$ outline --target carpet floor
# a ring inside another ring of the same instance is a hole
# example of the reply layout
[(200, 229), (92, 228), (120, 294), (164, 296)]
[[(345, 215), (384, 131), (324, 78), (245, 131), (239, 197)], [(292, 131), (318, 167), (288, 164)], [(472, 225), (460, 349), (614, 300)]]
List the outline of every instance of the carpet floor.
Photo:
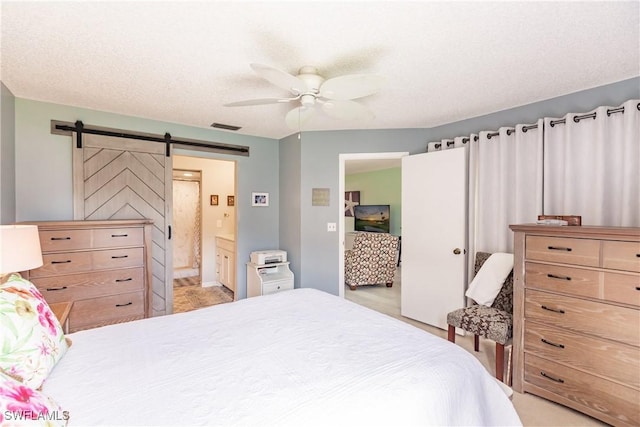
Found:
[(174, 279), (174, 313), (186, 312), (205, 307), (234, 301), (234, 295), (232, 291), (223, 286), (200, 287), (200, 282), (198, 277), (186, 277), (188, 278)]

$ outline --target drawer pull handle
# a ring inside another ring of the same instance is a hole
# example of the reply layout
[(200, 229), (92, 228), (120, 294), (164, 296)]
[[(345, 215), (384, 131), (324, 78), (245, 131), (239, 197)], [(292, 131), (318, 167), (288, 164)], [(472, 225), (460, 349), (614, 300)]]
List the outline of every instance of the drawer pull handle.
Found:
[(558, 313), (563, 314), (565, 313), (565, 311), (560, 309), (556, 309), (550, 308), (544, 305), (541, 305), (541, 307), (542, 309)]
[(125, 282), (133, 280), (131, 279), (133, 278), (128, 278), (126, 279), (116, 279), (115, 282)]
[(571, 252), (572, 250), (572, 248), (564, 247), (552, 246), (548, 246), (548, 249), (551, 250), (555, 250)]
[(546, 275), (550, 278), (564, 280), (570, 281), (572, 280), (571, 277), (566, 276), (562, 276), (553, 274), (548, 274)]
[(546, 372), (541, 371), (540, 374), (541, 375), (544, 377), (556, 382), (560, 383), (564, 383), (564, 380), (560, 379), (561, 378), (556, 378), (545, 373)]
[(112, 234), (111, 237), (128, 237), (128, 234)]
[(70, 263), (73, 261), (69, 260), (64, 260), (66, 261), (52, 261), (51, 264), (59, 264)]
[(67, 289), (67, 286), (61, 286), (63, 287), (50, 288), (46, 288), (47, 291), (59, 291)]
[(54, 241), (65, 240), (71, 240), (71, 237), (51, 237), (50, 240)]
[(128, 255), (122, 255), (120, 256), (113, 256), (110, 258), (114, 259), (117, 259), (128, 258)]
[(122, 307), (129, 306), (133, 304), (132, 302), (127, 302), (129, 303), (121, 304), (117, 304), (114, 306), (118, 307)]
[(542, 337), (541, 341), (546, 344), (556, 347), (564, 349), (566, 347), (562, 344), (559, 344), (551, 342), (543, 338)]

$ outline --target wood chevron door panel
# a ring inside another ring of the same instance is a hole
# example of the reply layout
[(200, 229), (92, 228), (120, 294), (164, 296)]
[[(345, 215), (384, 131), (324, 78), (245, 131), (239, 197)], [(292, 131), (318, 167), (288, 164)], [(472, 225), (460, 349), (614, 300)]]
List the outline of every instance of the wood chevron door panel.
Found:
[(173, 293), (171, 270), (170, 242), (168, 232), (171, 222), (172, 158), (165, 155), (165, 146), (159, 143), (98, 135), (82, 134), (83, 148), (74, 148), (73, 160), (74, 192), (74, 219), (86, 220), (129, 219), (149, 218), (153, 220), (152, 245), (151, 249), (152, 265), (152, 316), (172, 313)]

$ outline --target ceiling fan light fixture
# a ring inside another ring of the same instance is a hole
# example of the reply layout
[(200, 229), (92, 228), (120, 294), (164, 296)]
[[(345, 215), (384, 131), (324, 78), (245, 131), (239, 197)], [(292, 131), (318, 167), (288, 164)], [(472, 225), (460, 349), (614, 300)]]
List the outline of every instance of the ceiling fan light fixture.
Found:
[(345, 120), (368, 119), (375, 117), (368, 107), (353, 100), (374, 94), (379, 91), (386, 79), (381, 76), (364, 74), (343, 75), (326, 80), (318, 74), (317, 68), (310, 66), (300, 67), (297, 77), (272, 67), (260, 64), (252, 63), (251, 67), (260, 77), (281, 88), (289, 91), (294, 97), (284, 98), (258, 99), (228, 103), (224, 105), (231, 107), (286, 103), (299, 100), (299, 105), (288, 112), (285, 118), (286, 124), (291, 128), (300, 130), (303, 124), (311, 119), (318, 104), (329, 117)]
[(311, 94), (303, 94), (300, 99), (300, 101), (303, 107), (312, 107), (315, 103), (315, 95)]

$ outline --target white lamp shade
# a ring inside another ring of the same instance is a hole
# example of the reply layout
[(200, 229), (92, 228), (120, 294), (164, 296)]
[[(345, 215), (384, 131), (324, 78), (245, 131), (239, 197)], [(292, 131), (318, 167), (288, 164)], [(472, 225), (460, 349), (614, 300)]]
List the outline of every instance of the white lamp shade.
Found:
[(43, 261), (37, 225), (0, 225), (0, 275), (23, 271), (39, 267), (43, 265)]

